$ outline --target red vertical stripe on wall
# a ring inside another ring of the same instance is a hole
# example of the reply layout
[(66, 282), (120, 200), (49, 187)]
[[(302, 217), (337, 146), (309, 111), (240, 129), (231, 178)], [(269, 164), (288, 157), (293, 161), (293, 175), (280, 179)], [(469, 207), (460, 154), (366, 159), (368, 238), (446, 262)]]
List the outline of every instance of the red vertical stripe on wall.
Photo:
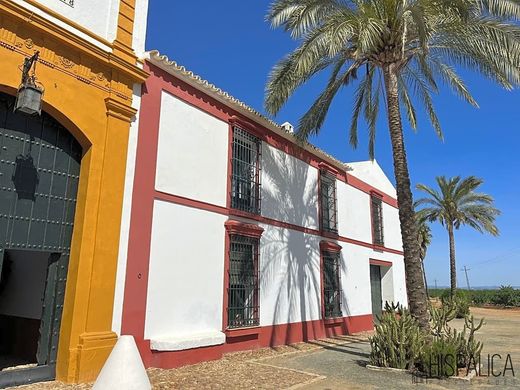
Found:
[[(122, 321), (122, 334), (134, 336), (144, 358), (149, 350), (143, 342), (144, 334), (150, 255), (156, 166), (161, 105), (161, 82), (159, 78), (153, 76), (148, 78), (143, 90), (136, 157), (135, 176), (134, 180), (127, 261), (127, 266)], [(148, 66), (145, 62), (145, 69), (149, 71)]]

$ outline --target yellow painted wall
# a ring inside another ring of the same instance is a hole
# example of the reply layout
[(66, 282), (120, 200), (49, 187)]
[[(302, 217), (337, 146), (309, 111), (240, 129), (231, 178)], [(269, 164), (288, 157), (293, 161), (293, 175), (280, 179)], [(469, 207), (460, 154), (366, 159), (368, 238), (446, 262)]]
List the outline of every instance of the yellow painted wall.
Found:
[(124, 0), (119, 17), (120, 25), (112, 54), (106, 53), (81, 39), (7, 0), (0, 0), (0, 90), (14, 95), (21, 79), (19, 67), (24, 58), (39, 50), (41, 54), (37, 69), (38, 80), (45, 86), (43, 109), (63, 124), (83, 146), (84, 156), (82, 161), (76, 214), (58, 352), (57, 379), (69, 382), (83, 382), (95, 379), (117, 339), (117, 335), (111, 331), (113, 305), (129, 127), (136, 111), (131, 107), (133, 85), (144, 81), (146, 74), (136, 66), (136, 59), (132, 52), (129, 20), (133, 20), (133, 7), (136, 0)]

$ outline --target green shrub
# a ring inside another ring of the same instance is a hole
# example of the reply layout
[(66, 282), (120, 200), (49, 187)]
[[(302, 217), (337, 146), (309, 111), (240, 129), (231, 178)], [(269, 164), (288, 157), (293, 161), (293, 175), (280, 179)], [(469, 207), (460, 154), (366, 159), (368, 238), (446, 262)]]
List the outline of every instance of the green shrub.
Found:
[(465, 318), (469, 313), (470, 298), (468, 292), (464, 290), (456, 290), (455, 296), (451, 296), (451, 290), (447, 290), (442, 293), (441, 297), (441, 301), (443, 306), (447, 305), (455, 308), (456, 318)]
[(420, 359), (421, 351), (425, 344), (425, 338), (417, 322), (411, 315), (408, 310), (400, 306), (396, 312), (393, 308), (387, 306), (383, 314), (379, 319), (379, 323), (375, 328), (375, 335), (369, 338), (371, 347), (370, 364), (381, 367), (389, 367), (403, 369), (412, 369)]
[(440, 298), (444, 291), (450, 291), (445, 289), (440, 289), (430, 288), (432, 289), (428, 289), (428, 296), (431, 298)]
[(457, 375), (458, 371), (458, 347), (457, 343), (450, 339), (439, 338), (435, 340), (430, 344), (425, 347), (421, 354), (421, 360), (420, 369), (430, 377), (442, 378)]
[(472, 290), (470, 294), (471, 300), (474, 305), (479, 306), (492, 303), (493, 296), (495, 295), (495, 291), (493, 290)]
[(517, 290), (510, 286), (501, 286), (499, 290), (495, 291), (495, 292), (492, 298), (492, 303), (497, 305), (510, 306), (514, 306), (518, 304), (518, 295)]

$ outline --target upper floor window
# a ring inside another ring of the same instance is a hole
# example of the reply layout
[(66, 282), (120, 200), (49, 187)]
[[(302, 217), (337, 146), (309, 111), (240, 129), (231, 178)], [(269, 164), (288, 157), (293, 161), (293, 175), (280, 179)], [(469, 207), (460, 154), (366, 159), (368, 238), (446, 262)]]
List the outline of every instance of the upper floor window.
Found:
[(373, 195), (371, 196), (372, 228), (373, 244), (381, 246), (385, 245), (384, 244), (383, 216), (382, 199), (377, 196)]
[(324, 282), (323, 286), (324, 302), (324, 314), (325, 318), (333, 318), (342, 317), (341, 306), (341, 297), (340, 274), (340, 253), (323, 252), (323, 276)]
[(232, 208), (251, 213), (260, 214), (260, 163), (261, 143), (259, 139), (238, 127), (233, 127), (232, 162), (232, 182), (231, 205)]
[(337, 218), (337, 208), (336, 185), (336, 181), (335, 177), (328, 173), (322, 172), (320, 176), (321, 202), (321, 208), (322, 230), (330, 232), (337, 233), (338, 229)]
[(259, 240), (255, 238), (233, 234), (230, 238), (229, 269), (228, 300), (228, 328), (235, 328), (257, 326), (259, 325), (259, 301), (258, 260)]

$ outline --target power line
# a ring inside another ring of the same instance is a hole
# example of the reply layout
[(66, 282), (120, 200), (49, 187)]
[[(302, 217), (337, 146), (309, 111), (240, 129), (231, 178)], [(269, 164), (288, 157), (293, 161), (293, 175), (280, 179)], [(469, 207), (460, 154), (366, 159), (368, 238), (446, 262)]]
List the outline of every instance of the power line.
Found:
[(472, 267), (484, 265), (485, 264), (494, 263), (506, 260), (509, 258), (511, 254), (516, 252), (520, 250), (520, 247), (517, 247), (510, 250), (502, 254), (488, 259), (483, 261), (472, 264)]

